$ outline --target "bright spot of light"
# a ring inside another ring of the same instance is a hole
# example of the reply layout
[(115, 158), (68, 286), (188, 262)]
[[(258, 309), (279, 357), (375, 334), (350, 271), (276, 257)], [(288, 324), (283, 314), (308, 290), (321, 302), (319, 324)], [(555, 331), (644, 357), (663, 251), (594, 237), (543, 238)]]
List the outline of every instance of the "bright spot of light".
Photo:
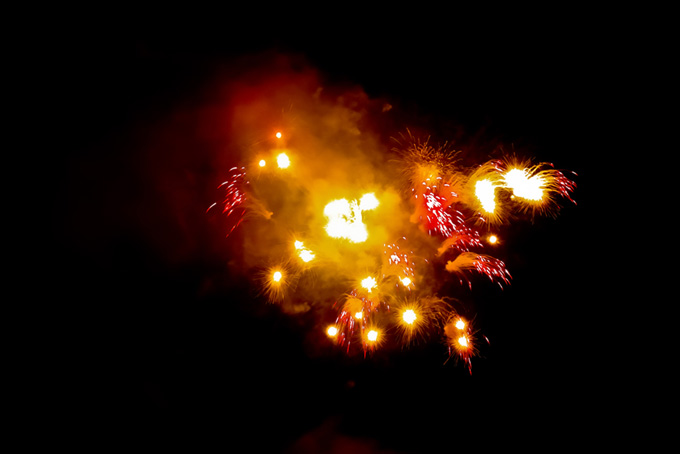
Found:
[(405, 323), (411, 325), (416, 321), (417, 317), (416, 313), (411, 309), (408, 309), (403, 312), (402, 317)]
[(276, 282), (280, 282), (283, 276), (281, 272), (279, 271), (275, 271), (272, 276), (273, 281)]
[(465, 323), (464, 321), (459, 319), (460, 320), (456, 321), (455, 326), (457, 329), (462, 330), (465, 328)]
[(337, 335), (338, 331), (338, 329), (334, 326), (332, 325), (328, 327), (326, 332), (328, 336), (333, 337)]
[(513, 168), (504, 174), (504, 181), (505, 185), (513, 190), (513, 195), (522, 198), (533, 201), (540, 201), (543, 197), (543, 186), (545, 181), (539, 174), (529, 178), (528, 173), (525, 169)]
[(298, 253), (298, 254), (300, 258), (303, 262), (309, 262), (315, 258), (315, 254), (311, 251), (306, 249), (302, 250)]
[(378, 336), (378, 332), (375, 330), (369, 330), (367, 334), (367, 339), (372, 342), (378, 341), (377, 340)]
[(467, 348), (469, 344), (467, 338), (464, 336), (460, 336), (462, 337), (458, 338), (458, 342), (461, 347)]
[(278, 167), (284, 169), (289, 167), (290, 165), (290, 160), (288, 156), (284, 153), (280, 153), (277, 157), (277, 161)]
[(370, 276), (368, 277), (367, 277), (361, 281), (361, 286), (366, 289), (367, 289), (370, 294), (372, 289), (377, 287), (376, 279)]
[(276, 132), (275, 136), (276, 136), (277, 139), (280, 139), (282, 137), (282, 133), (280, 132)]
[(406, 277), (405, 277), (401, 279), (401, 281), (403, 285), (408, 287), (411, 283), (412, 282), (410, 278)]
[(375, 209), (379, 204), (378, 200), (372, 192), (364, 195), (359, 201), (354, 200), (350, 202), (345, 199), (339, 199), (329, 202), (324, 208), (324, 214), (328, 220), (325, 229), (328, 235), (334, 238), (344, 238), (349, 240), (354, 243), (360, 243), (365, 241), (368, 237), (368, 232), (366, 226), (362, 221), (362, 211)]
[(495, 201), (495, 186), (492, 181), (487, 179), (483, 179), (476, 182), (475, 187), (475, 194), (482, 206), (485, 211), (489, 213), (493, 213), (495, 209), (496, 202)]
[(498, 237), (495, 235), (492, 234), (487, 237), (487, 239), (488, 243), (492, 244), (496, 244), (498, 241)]
[(354, 314), (355, 319), (360, 320), (363, 318), (363, 313), (360, 311)]
[(362, 196), (359, 202), (359, 207), (361, 211), (372, 210), (379, 206), (379, 200), (375, 197), (374, 193), (367, 193)]

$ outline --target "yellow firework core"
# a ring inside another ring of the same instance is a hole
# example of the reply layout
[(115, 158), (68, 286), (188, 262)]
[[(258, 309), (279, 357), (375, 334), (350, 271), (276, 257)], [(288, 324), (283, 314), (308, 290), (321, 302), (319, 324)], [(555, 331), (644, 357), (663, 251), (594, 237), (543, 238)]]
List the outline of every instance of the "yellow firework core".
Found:
[(367, 335), (367, 339), (372, 342), (376, 342), (378, 338), (378, 333), (377, 331), (372, 329), (373, 330), (368, 331)]
[(464, 329), (466, 325), (464, 321), (460, 319), (456, 321), (455, 326), (457, 329), (462, 330)]
[(377, 287), (377, 285), (376, 281), (373, 277), (369, 276), (361, 281), (361, 286), (366, 289), (370, 294), (372, 290), (373, 289)]
[(263, 158), (262, 160), (260, 160), (258, 164), (259, 164), (260, 167), (264, 167), (266, 166), (266, 162)]
[(355, 319), (360, 320), (363, 318), (363, 313), (360, 311), (354, 314)]
[(328, 220), (325, 229), (328, 235), (334, 238), (343, 238), (355, 243), (365, 242), (368, 237), (368, 232), (366, 227), (362, 220), (362, 211), (373, 210), (379, 205), (379, 202), (373, 193), (369, 193), (362, 196), (361, 200), (349, 202), (345, 199), (339, 199), (329, 202), (324, 209), (324, 214)]
[(282, 133), (281, 132), (277, 132), (275, 135), (277, 139), (280, 139), (282, 137)]
[(328, 327), (326, 332), (329, 337), (333, 337), (337, 335), (338, 331), (338, 329), (334, 326), (332, 325)]
[(495, 244), (498, 242), (498, 238), (497, 236), (492, 234), (487, 237), (487, 240), (489, 244)]
[(284, 153), (280, 153), (277, 157), (277, 161), (278, 167), (284, 169), (289, 167), (290, 165), (290, 160), (288, 156)]
[(298, 255), (303, 262), (307, 263), (315, 258), (315, 254), (311, 251), (305, 247), (301, 241), (295, 241), (294, 246), (297, 251)]
[(408, 287), (411, 283), (412, 282), (410, 278), (406, 277), (400, 279), (403, 285)]
[(495, 199), (495, 186), (492, 181), (487, 179), (483, 179), (476, 182), (475, 187), (475, 194), (477, 198), (482, 206), (483, 210), (489, 213), (493, 213), (495, 209), (496, 204)]
[(543, 188), (546, 181), (539, 175), (530, 176), (526, 169), (513, 168), (504, 174), (504, 185), (512, 189), (515, 196), (532, 201), (540, 201), (543, 197)]
[(280, 272), (282, 271), (275, 271), (272, 276), (272, 280), (277, 283), (280, 282), (283, 277), (283, 274)]
[(461, 347), (466, 348), (469, 346), (468, 341), (466, 337), (464, 336), (462, 336), (458, 338), (458, 343)]
[(411, 309), (408, 309), (403, 312), (402, 317), (403, 320), (406, 324), (411, 325), (416, 321), (417, 317), (415, 311)]

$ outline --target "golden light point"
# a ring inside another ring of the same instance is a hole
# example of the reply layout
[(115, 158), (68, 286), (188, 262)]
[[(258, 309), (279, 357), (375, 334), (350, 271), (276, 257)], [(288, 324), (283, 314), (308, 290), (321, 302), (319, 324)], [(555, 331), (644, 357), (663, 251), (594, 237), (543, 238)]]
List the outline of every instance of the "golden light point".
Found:
[(276, 136), (277, 139), (281, 139), (282, 135), (282, 133), (280, 132), (276, 132), (275, 136)]
[(411, 283), (412, 282), (410, 278), (406, 277), (405, 277), (401, 279), (401, 281), (403, 285), (408, 287)]
[(369, 276), (370, 277), (367, 277), (361, 281), (361, 286), (366, 289), (370, 294), (372, 290), (372, 289), (377, 287), (377, 285), (376, 281), (373, 277)]
[(417, 317), (416, 313), (412, 309), (408, 309), (403, 312), (402, 317), (403, 321), (408, 324), (411, 325), (416, 321)]
[(284, 153), (280, 153), (277, 157), (277, 161), (278, 167), (284, 169), (289, 167), (290, 165), (290, 160), (288, 156)]
[(266, 162), (263, 158), (262, 160), (260, 160), (258, 164), (259, 164), (260, 167), (264, 167), (266, 166)]
[(497, 236), (492, 234), (493, 235), (489, 235), (487, 239), (488, 243), (492, 244), (496, 244), (498, 242), (498, 238)]
[(378, 341), (377, 340), (378, 336), (378, 332), (377, 331), (372, 329), (373, 330), (368, 331), (367, 335), (367, 339), (372, 342)]
[(458, 344), (462, 347), (467, 348), (468, 346), (468, 341), (466, 337), (464, 336), (460, 336), (462, 337), (458, 338)]
[(360, 320), (363, 318), (363, 313), (360, 311), (354, 314), (355, 319)]
[(462, 330), (466, 327), (465, 322), (462, 320), (460, 319), (456, 321), (455, 326), (457, 329)]
[(272, 276), (273, 281), (276, 282), (280, 282), (283, 276), (281, 272), (279, 271), (275, 271)]
[(304, 250), (299, 251), (298, 255), (303, 262), (307, 263), (311, 261), (315, 258), (315, 254), (311, 251), (306, 249), (302, 249)]
[(338, 331), (338, 329), (334, 326), (332, 325), (327, 328), (326, 332), (329, 337), (333, 337), (337, 335)]

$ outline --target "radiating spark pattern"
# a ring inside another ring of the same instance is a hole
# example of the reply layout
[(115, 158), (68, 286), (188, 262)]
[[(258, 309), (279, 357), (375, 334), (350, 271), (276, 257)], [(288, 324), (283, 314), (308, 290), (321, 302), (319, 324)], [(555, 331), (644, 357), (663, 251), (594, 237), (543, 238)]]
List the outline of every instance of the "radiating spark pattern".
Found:
[[(352, 354), (355, 345), (365, 354), (440, 338), (450, 357), (470, 367), (479, 346), (471, 321), (459, 315), (469, 310), (458, 297), (465, 298), (477, 274), (502, 287), (510, 284), (511, 276), (503, 260), (482, 252), (486, 246), (500, 254), (512, 244), (510, 239), (502, 236), (502, 226), (521, 215), (555, 214), (558, 196), (570, 200), (576, 184), (550, 164), (536, 164), (511, 158), (496, 159), (471, 167), (459, 167), (458, 152), (407, 136), (400, 137), (408, 143), (392, 150), (399, 168), (395, 176), (387, 173), (387, 167), (374, 166), (369, 176), (357, 170), (358, 157), (345, 158), (345, 148), (325, 154), (321, 164), (310, 159), (320, 148), (294, 148), (294, 143), (319, 145), (321, 132), (305, 131), (307, 141), (299, 139), (293, 132), (269, 130), (262, 142), (278, 144), (269, 150), (255, 149), (249, 162), (258, 167), (255, 178), (248, 179), (245, 167), (232, 167), (220, 188), (226, 192), (220, 206), (229, 222), (227, 236), (247, 219), (243, 245), (249, 266), (257, 267), (262, 295), (271, 302), (280, 304), (284, 311), (296, 313), (313, 306), (316, 314), (330, 311), (333, 316), (325, 316), (318, 329), (327, 342)], [(453, 277), (453, 293), (440, 297), (444, 276)], [(362, 136), (355, 127), (349, 134), (355, 141)], [(336, 172), (335, 166), (352, 162)]]

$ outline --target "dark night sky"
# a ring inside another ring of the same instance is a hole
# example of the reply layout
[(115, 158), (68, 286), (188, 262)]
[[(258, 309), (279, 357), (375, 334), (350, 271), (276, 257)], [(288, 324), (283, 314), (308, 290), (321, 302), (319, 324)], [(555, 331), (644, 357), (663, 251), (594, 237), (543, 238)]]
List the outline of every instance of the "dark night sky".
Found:
[[(200, 441), (230, 447), (243, 441), (265, 453), (325, 440), (334, 449), (361, 452), (424, 452), (436, 446), (486, 445), (500, 439), (525, 446), (547, 439), (550, 447), (590, 436), (606, 403), (584, 397), (601, 388), (590, 351), (598, 336), (588, 308), (600, 290), (583, 263), (589, 248), (589, 214), (594, 211), (592, 160), (603, 160), (595, 130), (601, 126), (606, 45), (588, 21), (496, 22), (463, 27), (459, 18), (437, 24), (421, 23), (416, 27), (350, 22), (352, 33), (341, 34), (343, 27), (302, 29), (284, 25), (267, 35), (239, 31), (197, 26), (125, 29), (89, 27), (72, 29), (48, 45), (44, 62), (54, 79), (44, 114), (54, 120), (53, 136), (64, 152), (45, 158), (55, 176), (50, 207), (52, 219), (49, 288), (68, 296), (66, 306), (53, 311), (63, 319), (57, 341), (46, 347), (52, 357), (49, 406), (57, 418), (63, 408), (77, 410), (71, 429), (59, 432), (63, 438), (88, 432), (102, 446), (141, 435), (151, 446)], [(577, 173), (576, 207), (567, 203), (557, 219), (547, 218), (509, 228), (504, 257), (513, 275), (513, 284), (502, 292), (479, 283), (470, 295), (478, 311), (479, 327), (492, 342), (473, 363), (473, 374), (446, 361), (445, 349), (435, 342), (402, 353), (376, 354), (373, 358), (347, 357), (317, 344), (307, 331), (314, 321), (280, 313), (276, 307), (250, 297), (248, 285), (229, 275), (223, 233), (214, 218), (202, 219), (207, 195), (220, 173), (199, 156), (158, 162), (158, 175), (148, 176), (150, 147), (172, 145), (153, 142), (175, 111), (204, 103), (215, 74), (231, 74), (246, 56), (267, 56), (293, 52), (318, 69), (330, 84), (358, 84), (372, 97), (387, 99), (404, 117), (403, 127), (415, 125), (445, 139), (451, 124), (463, 131), (462, 144), (504, 142)], [(173, 182), (172, 194), (183, 208), (196, 196), (196, 217), (188, 221), (161, 197), (163, 173), (186, 176)], [(186, 242), (187, 231), (198, 238)]]

